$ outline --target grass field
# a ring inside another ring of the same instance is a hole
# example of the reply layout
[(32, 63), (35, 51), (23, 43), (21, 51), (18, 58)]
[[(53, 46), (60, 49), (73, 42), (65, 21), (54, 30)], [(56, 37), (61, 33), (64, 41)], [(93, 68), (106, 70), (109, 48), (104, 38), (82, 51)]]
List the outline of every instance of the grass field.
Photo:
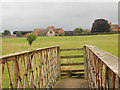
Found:
[[(112, 35), (101, 35), (85, 36), (71, 36), (63, 37), (65, 36), (61, 37), (37, 37), (36, 41), (33, 42), (32, 47), (29, 46), (27, 41), (25, 37), (17, 38), (2, 38), (2, 55), (18, 52), (26, 50), (31, 48), (34, 49), (41, 47), (41, 48), (44, 47), (55, 46), (59, 45), (61, 49), (62, 48), (82, 48), (85, 44), (97, 46), (97, 47), (110, 53), (116, 56), (118, 56), (118, 35), (116, 34)], [(5, 67), (4, 76), (2, 76), (6, 78), (3, 78), (3, 87), (9, 87), (9, 81), (8, 83), (9, 77), (8, 72), (6, 68)], [(70, 54), (74, 55), (83, 54), (83, 51), (72, 52), (68, 51), (70, 52), (62, 52), (61, 55), (70, 55)], [(81, 59), (70, 59), (71, 62), (83, 62), (83, 58)], [(78, 67), (81, 68), (83, 68), (83, 66)], [(65, 60), (62, 60), (62, 64), (64, 61)]]
[(80, 48), (84, 46), (86, 44), (90, 45), (94, 45), (101, 49), (102, 49), (115, 55), (118, 56), (118, 35), (116, 34), (112, 35), (104, 35), (82, 36), (69, 36), (63, 37), (65, 36), (61, 37), (37, 37), (36, 41), (33, 42), (32, 47), (29, 46), (27, 41), (25, 37), (17, 38), (3, 38), (2, 41), (2, 55), (18, 52), (26, 50), (31, 48), (34, 49), (41, 47), (41, 48), (44, 47), (54, 46), (59, 45), (61, 49), (62, 48)]

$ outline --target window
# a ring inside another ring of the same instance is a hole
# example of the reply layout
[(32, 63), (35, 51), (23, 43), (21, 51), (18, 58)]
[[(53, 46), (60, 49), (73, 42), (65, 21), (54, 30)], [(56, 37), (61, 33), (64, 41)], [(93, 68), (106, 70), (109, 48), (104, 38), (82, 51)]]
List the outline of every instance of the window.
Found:
[(52, 33), (52, 31), (49, 32)]

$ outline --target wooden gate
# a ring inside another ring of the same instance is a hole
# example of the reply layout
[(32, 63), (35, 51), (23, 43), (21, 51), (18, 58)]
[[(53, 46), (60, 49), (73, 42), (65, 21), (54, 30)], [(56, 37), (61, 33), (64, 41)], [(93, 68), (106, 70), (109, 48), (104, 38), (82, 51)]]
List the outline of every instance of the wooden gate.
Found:
[[(67, 76), (71, 77), (75, 76), (80, 77), (84, 75), (84, 68), (79, 67), (81, 68), (77, 69), (79, 68), (73, 68), (76, 66), (80, 67), (78, 66), (83, 66), (84, 65), (84, 61), (82, 59), (81, 61), (83, 62), (80, 62), (80, 58), (84, 59), (83, 58), (83, 53), (81, 52), (82, 54), (81, 56), (80, 53), (77, 55), (71, 55), (73, 56), (69, 55), (64, 55), (64, 54), (61, 56), (60, 56), (61, 62), (61, 76)], [(68, 53), (69, 52), (71, 54), (69, 51), (79, 51), (83, 51), (83, 48), (73, 48), (71, 49), (60, 49), (60, 55), (63, 53), (63, 52), (67, 52)], [(74, 59), (77, 59), (75, 58), (79, 59), (75, 62), (73, 62), (72, 63), (70, 59), (73, 59), (73, 60), (74, 61)], [(68, 59), (70, 60), (68, 62), (64, 62), (67, 61), (66, 59)], [(65, 59), (64, 61), (63, 58), (64, 59)], [(63, 61), (62, 63), (62, 59)], [(65, 68), (66, 67), (68, 68)]]

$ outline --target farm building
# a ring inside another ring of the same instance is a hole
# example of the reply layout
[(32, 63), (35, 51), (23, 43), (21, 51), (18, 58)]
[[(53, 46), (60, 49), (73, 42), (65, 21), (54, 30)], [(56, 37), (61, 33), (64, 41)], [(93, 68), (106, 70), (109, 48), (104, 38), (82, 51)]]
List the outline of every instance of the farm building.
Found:
[(61, 33), (64, 34), (64, 30), (61, 28), (56, 28), (53, 26), (51, 26), (46, 29), (34, 29), (34, 34), (40, 36), (46, 36), (44, 35), (51, 36), (60, 35)]
[(75, 32), (73, 31), (65, 31), (65, 35), (75, 35)]
[(110, 22), (109, 24), (111, 28), (111, 31), (116, 32), (120, 29), (119, 28), (118, 24), (113, 24)]
[(16, 32), (21, 32), (22, 35), (25, 36), (30, 33), (34, 31), (15, 31), (14, 30), (13, 35), (16, 35), (18, 33)]

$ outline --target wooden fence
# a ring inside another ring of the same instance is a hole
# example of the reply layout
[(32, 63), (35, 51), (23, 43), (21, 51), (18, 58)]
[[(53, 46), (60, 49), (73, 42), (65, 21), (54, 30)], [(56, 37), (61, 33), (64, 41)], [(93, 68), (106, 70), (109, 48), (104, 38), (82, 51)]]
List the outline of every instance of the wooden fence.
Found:
[[(0, 89), (5, 88), (50, 88), (54, 87), (54, 86), (59, 78), (60, 78), (60, 50), (59, 46), (53, 46), (55, 47), (40, 48), (35, 50), (29, 51), (20, 52), (20, 53), (11, 54), (0, 57)], [(8, 80), (4, 73), (6, 73), (5, 70), (7, 70), (9, 75)], [(3, 84), (9, 84), (9, 87), (2, 87)], [(7, 81), (7, 83), (3, 83), (5, 82), (6, 79)]]
[(84, 48), (84, 62), (85, 76), (88, 80), (90, 89), (91, 88), (109, 88), (107, 89), (112, 88), (114, 90), (116, 88), (120, 88), (120, 74), (118, 74), (118, 71), (120, 72), (120, 70), (118, 70), (118, 62), (118, 58), (115, 56), (109, 53), (99, 49), (97, 47), (93, 46), (85, 45)]
[[(78, 76), (78, 77), (85, 74), (83, 73), (84, 71), (84, 69), (82, 68), (79, 69), (71, 69), (67, 70), (69, 69), (65, 70), (61, 70), (61, 76), (69, 76), (67, 75), (72, 76)], [(84, 65), (84, 62), (79, 62), (80, 60), (77, 61), (77, 62), (73, 63), (69, 62), (71, 63), (66, 62), (68, 63), (61, 63), (62, 68), (64, 66), (69, 66), (67, 67), (72, 66), (77, 66)], [(81, 54), (77, 55), (67, 56), (60, 56), (61, 59), (76, 58), (83, 58), (83, 55), (79, 55)], [(83, 48), (73, 48), (69, 49), (60, 49), (60, 52), (67, 51), (83, 51)]]

